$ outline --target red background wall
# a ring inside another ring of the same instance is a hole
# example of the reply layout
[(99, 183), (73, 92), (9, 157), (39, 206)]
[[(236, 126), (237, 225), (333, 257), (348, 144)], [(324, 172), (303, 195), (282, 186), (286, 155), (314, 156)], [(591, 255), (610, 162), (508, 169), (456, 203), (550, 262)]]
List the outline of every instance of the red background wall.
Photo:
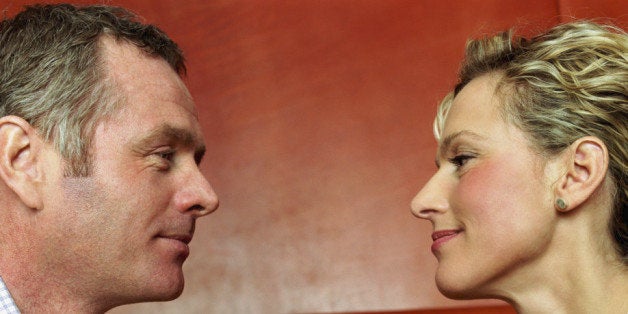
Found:
[[(496, 301), (455, 302), (440, 296), (433, 282), (436, 261), (429, 251), (431, 227), (428, 222), (412, 219), (408, 202), (434, 171), (433, 161), (435, 149), (431, 126), (437, 103), (453, 85), (466, 39), (492, 33), (517, 25), (532, 33), (573, 17), (605, 17), (625, 28), (628, 23), (628, 3), (622, 0), (589, 1), (585, 0), (449, 0), (353, 0), (298, 1), (112, 0), (103, 3), (125, 6), (166, 31), (185, 50), (189, 69), (188, 86), (196, 100), (208, 146), (207, 157), (201, 168), (220, 195), (221, 209), (200, 221), (185, 268), (187, 284), (182, 297), (173, 302), (124, 306), (113, 313), (303, 313), (414, 310), (443, 307), (502, 305)], [(3, 0), (2, 5), (10, 15), (30, 1)]]

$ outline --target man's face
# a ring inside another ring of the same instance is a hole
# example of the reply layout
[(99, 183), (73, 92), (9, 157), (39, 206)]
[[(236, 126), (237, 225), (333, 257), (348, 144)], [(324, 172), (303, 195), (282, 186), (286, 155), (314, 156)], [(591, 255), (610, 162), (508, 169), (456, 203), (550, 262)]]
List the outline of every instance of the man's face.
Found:
[(116, 91), (122, 98), (121, 108), (111, 117), (104, 120), (96, 128), (92, 146), (93, 174), (87, 177), (65, 178), (59, 168), (45, 189), (46, 204), (41, 214), (52, 223), (41, 233), (46, 239), (45, 264), (51, 266), (54, 271), (67, 272), (67, 281), (78, 285), (67, 287), (77, 293), (92, 294), (105, 304), (175, 299), (183, 290), (182, 264), (189, 254), (188, 243), (192, 236), (196, 219), (217, 209), (218, 201), (216, 195), (197, 167), (204, 151), (202, 135), (191, 96), (178, 76), (163, 59), (148, 56), (129, 44), (105, 38), (103, 57), (108, 78), (113, 80)]

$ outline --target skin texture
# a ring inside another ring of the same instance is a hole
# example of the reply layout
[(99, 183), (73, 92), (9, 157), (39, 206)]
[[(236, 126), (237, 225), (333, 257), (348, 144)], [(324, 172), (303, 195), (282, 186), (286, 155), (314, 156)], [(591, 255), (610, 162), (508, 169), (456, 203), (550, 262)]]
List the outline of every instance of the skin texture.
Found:
[(540, 166), (540, 161), (530, 148), (522, 132), (502, 120), (498, 108), (499, 98), (493, 93), (495, 81), (490, 75), (471, 81), (456, 98), (447, 118), (437, 157), (438, 171), (412, 201), (414, 215), (431, 220), (435, 230), (455, 230), (461, 232), (433, 251), (439, 262), (436, 278), (439, 289), (446, 295), (452, 297), (471, 297), (481, 292), (488, 293), (492, 284), (499, 280), (501, 276), (542, 253), (551, 235), (554, 217), (551, 190)]
[(123, 96), (121, 109), (97, 126), (92, 147), (93, 173), (87, 177), (63, 177), (63, 162), (50, 145), (37, 140), (36, 132), (31, 131), (32, 150), (22, 157), (25, 164), (32, 163), (33, 185), (38, 193), (29, 200), (29, 194), (23, 192), (22, 203), (31, 204), (13, 217), (22, 220), (23, 241), (11, 257), (15, 260), (30, 260), (21, 270), (2, 269), (2, 274), (22, 311), (36, 312), (42, 308), (73, 312), (102, 312), (121, 304), (146, 301), (174, 299), (181, 294), (184, 284), (182, 265), (189, 253), (188, 243), (193, 235), (196, 219), (214, 211), (218, 205), (217, 196), (198, 168), (205, 148), (193, 101), (183, 82), (164, 60), (149, 56), (130, 44), (104, 37), (103, 42), (105, 68), (119, 95)]
[[(607, 226), (610, 216), (611, 200), (607, 176), (608, 156), (604, 143), (597, 138), (588, 136), (577, 140), (557, 156), (548, 157), (536, 152), (524, 134), (504, 118), (500, 110), (500, 96), (494, 92), (500, 73), (489, 73), (474, 79), (456, 96), (445, 122), (436, 159), (438, 170), (411, 202), (413, 215), (431, 221), (434, 228), (432, 251), (438, 260), (436, 280), (439, 290), (448, 297), (457, 299), (500, 298), (512, 304), (518, 313), (625, 313), (628, 309), (628, 271), (613, 248)], [(569, 204), (564, 210), (555, 207), (554, 202), (559, 196)]]

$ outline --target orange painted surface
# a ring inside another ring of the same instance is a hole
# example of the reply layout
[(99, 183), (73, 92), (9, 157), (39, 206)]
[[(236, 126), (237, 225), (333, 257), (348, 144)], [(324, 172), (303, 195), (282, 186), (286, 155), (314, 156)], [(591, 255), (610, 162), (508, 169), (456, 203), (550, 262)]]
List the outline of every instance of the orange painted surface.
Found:
[(511, 307), (507, 306), (473, 306), (471, 307), (458, 307), (435, 309), (410, 310), (406, 311), (389, 311), (367, 312), (361, 312), (341, 313), (344, 314), (413, 314), (516, 314), (515, 310)]
[[(119, 308), (111, 313), (334, 313), (363, 311), (387, 313), (477, 313), (476, 309), (426, 310), (432, 308), (504, 305), (496, 301), (452, 301), (441, 296), (433, 283), (436, 262), (429, 250), (431, 226), (410, 216), (409, 201), (434, 171), (435, 144), (431, 127), (437, 104), (454, 83), (466, 39), (519, 25), (526, 29), (542, 29), (564, 19), (563, 12), (585, 17), (602, 16), (616, 17), (626, 25), (626, 1), (466, 0), (389, 0), (282, 1), (228, 0), (109, 0), (105, 2), (125, 6), (164, 29), (185, 50), (189, 72), (187, 83), (198, 107), (208, 150), (202, 169), (221, 198), (221, 209), (199, 222), (190, 257), (185, 265), (186, 288), (182, 296), (174, 302), (132, 305)], [(28, 1), (5, 0), (9, 15)], [(501, 307), (487, 313), (513, 313), (512, 309)], [(412, 312), (390, 312), (401, 309), (417, 309)]]

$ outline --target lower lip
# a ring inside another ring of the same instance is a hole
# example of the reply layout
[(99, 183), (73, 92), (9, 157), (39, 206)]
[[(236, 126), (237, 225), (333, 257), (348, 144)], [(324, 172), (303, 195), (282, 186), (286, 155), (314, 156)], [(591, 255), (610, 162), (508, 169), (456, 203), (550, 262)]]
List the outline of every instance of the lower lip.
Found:
[(433, 242), (433, 243), (431, 246), (431, 251), (434, 252), (438, 251), (440, 247), (450, 240), (454, 238), (460, 234), (460, 232), (457, 232), (457, 233), (449, 235), (439, 238)]
[(180, 256), (184, 259), (188, 257), (190, 252), (189, 246), (185, 243), (176, 239), (166, 238), (161, 237), (160, 239), (167, 241), (167, 242), (171, 248), (172, 247), (178, 254)]

